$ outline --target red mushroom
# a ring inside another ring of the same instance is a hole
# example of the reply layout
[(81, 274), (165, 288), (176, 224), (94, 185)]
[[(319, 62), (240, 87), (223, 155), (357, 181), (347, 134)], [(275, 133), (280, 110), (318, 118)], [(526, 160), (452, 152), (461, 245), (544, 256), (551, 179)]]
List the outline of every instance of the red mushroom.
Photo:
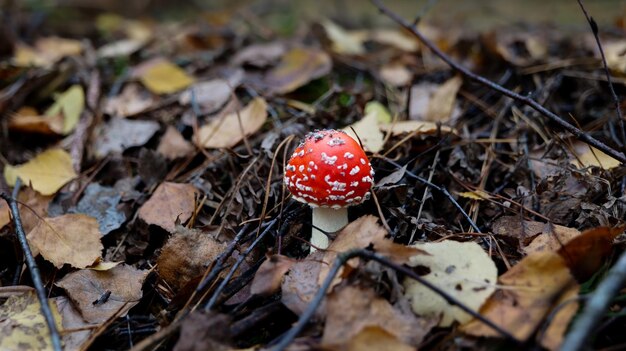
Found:
[(373, 181), (374, 172), (364, 151), (357, 141), (344, 132), (330, 129), (309, 133), (293, 153), (285, 169), (284, 183), (296, 200), (309, 204), (312, 208), (312, 219), (313, 227), (311, 241), (312, 246), (311, 251), (315, 251), (314, 246), (324, 249), (328, 247), (328, 237), (317, 229), (327, 232), (335, 232), (348, 224), (347, 206), (359, 204), (368, 198)]

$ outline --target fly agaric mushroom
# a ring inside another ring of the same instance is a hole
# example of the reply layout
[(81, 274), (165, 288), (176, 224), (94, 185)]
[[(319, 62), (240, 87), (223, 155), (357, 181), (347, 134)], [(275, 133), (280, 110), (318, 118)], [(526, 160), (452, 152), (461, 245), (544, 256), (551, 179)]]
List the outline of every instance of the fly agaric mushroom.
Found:
[(312, 223), (311, 252), (315, 251), (315, 247), (323, 249), (328, 248), (328, 238), (324, 232), (335, 232), (348, 224), (347, 206), (359, 204), (370, 197), (370, 189), (373, 183), (374, 172), (364, 151), (357, 141), (344, 132), (330, 129), (310, 132), (295, 150), (285, 168), (284, 183), (296, 200), (308, 204), (312, 207)]

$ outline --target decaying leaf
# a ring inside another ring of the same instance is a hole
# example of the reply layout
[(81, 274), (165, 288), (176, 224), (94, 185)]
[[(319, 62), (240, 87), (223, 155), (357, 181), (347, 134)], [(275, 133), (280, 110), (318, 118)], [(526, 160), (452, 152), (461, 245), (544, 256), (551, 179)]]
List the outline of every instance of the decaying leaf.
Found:
[(190, 105), (194, 102), (199, 108), (201, 113), (206, 114), (214, 113), (226, 104), (227, 101), (231, 99), (233, 91), (236, 87), (231, 84), (228, 80), (222, 79), (215, 79), (213, 80), (195, 83), (182, 93), (179, 98), (179, 102), (184, 105)]
[[(315, 251), (305, 259), (297, 262), (293, 265), (286, 276), (285, 276), (281, 285), (281, 302), (294, 313), (298, 315), (302, 314), (316, 293), (319, 289), (318, 279), (322, 267), (321, 260), (324, 254), (322, 251)], [(316, 312), (316, 316), (323, 316), (325, 303), (324, 300)]]
[[(419, 255), (412, 258), (409, 265), (424, 273), (421, 277), (443, 290), (463, 303), (469, 308), (478, 309), (495, 290), (498, 273), (495, 264), (480, 246), (473, 242), (459, 242), (448, 240), (442, 242), (432, 243), (421, 243), (414, 245), (429, 255)], [(418, 282), (407, 277), (404, 282), (406, 289), (405, 294), (411, 303), (413, 311), (419, 316), (442, 317), (438, 325), (444, 327), (450, 326), (455, 320), (461, 323), (469, 321), (472, 317), (457, 307), (450, 304), (442, 297)]]
[(215, 233), (208, 232), (196, 229), (188, 229), (179, 225), (163, 247), (160, 255), (157, 260), (157, 269), (160, 276), (163, 279), (174, 289), (178, 290), (191, 280), (201, 275), (205, 272), (207, 263), (212, 262), (225, 249), (225, 244), (218, 241), (214, 238)]
[(95, 218), (82, 214), (67, 214), (62, 216), (42, 219), (38, 224), (27, 236), (30, 244), (35, 247), (44, 258), (52, 263), (55, 267), (60, 268), (65, 264), (69, 264), (74, 267), (79, 268), (84, 268), (91, 265), (101, 258), (103, 247), (101, 240), (102, 235), (99, 230), (99, 224)]
[[(39, 350), (44, 351), (53, 350), (50, 334), (49, 330), (40, 309), (40, 303), (34, 290), (23, 294), (10, 296), (0, 307), (0, 350)], [(61, 317), (55, 303), (49, 303), (57, 328), (61, 330)]]
[(270, 90), (274, 93), (283, 94), (291, 92), (313, 80), (321, 77), (329, 73), (332, 67), (332, 62), (328, 54), (318, 49), (310, 48), (293, 48), (284, 55), (281, 62), (266, 75), (265, 83)]
[(63, 117), (63, 127), (61, 133), (65, 135), (69, 134), (76, 126), (85, 107), (85, 97), (83, 89), (80, 85), (73, 85), (57, 97), (55, 102), (51, 107), (46, 110), (45, 115), (51, 117), (61, 114)]
[(158, 147), (156, 151), (160, 153), (164, 156), (169, 159), (174, 159), (189, 156), (193, 153), (195, 149), (192, 144), (185, 140), (181, 133), (172, 126), (168, 126), (165, 133), (162, 137)]
[(4, 171), (4, 176), (7, 184), (14, 186), (18, 177), (22, 179), (23, 183), (27, 185), (29, 184), (42, 195), (53, 195), (62, 187), (77, 176), (72, 165), (72, 160), (70, 155), (65, 151), (61, 149), (49, 149), (38, 155), (26, 163), (21, 165), (15, 166), (6, 165)]
[(118, 210), (117, 207), (121, 199), (122, 195), (119, 191), (111, 187), (102, 186), (96, 182), (88, 185), (84, 192), (83, 196), (75, 208), (72, 209), (68, 212), (85, 214), (97, 219), (100, 232), (105, 235), (119, 228), (126, 220), (126, 216), (124, 212)]
[(186, 222), (191, 216), (195, 208), (195, 194), (198, 192), (194, 186), (190, 184), (182, 184), (166, 182), (159, 185), (148, 201), (142, 205), (138, 212), (138, 216), (148, 224), (156, 225), (170, 232), (175, 232), (176, 222), (178, 220), (182, 223)]
[(62, 317), (62, 326), (63, 330), (72, 330), (72, 332), (62, 333), (62, 339), (63, 345), (66, 350), (79, 350), (89, 338), (92, 332), (91, 328), (95, 328), (98, 324), (91, 324), (86, 322), (80, 313), (72, 304), (69, 298), (63, 296), (59, 296), (52, 299)]
[(138, 69), (138, 75), (140, 80), (148, 90), (155, 94), (167, 94), (176, 92), (186, 88), (194, 82), (194, 79), (178, 66), (164, 59), (159, 59), (146, 63), (146, 66)]
[(239, 143), (244, 137), (254, 133), (260, 129), (267, 119), (267, 102), (262, 98), (255, 98), (244, 108), (237, 112), (226, 115), (214, 120), (208, 124), (201, 127), (195, 137), (195, 142), (198, 146), (208, 148), (225, 148), (232, 147)]
[(271, 255), (259, 268), (251, 284), (251, 294), (262, 295), (266, 296), (277, 292), (281, 285), (284, 275), (286, 274), (296, 261), (288, 257), (281, 255)]
[(382, 329), (404, 343), (413, 346), (419, 345), (424, 337), (435, 324), (433, 320), (421, 319), (409, 313), (404, 313), (394, 307), (386, 300), (375, 295), (373, 289), (369, 288), (365, 289), (351, 286), (344, 286), (337, 289), (328, 296), (326, 307), (326, 320), (322, 340), (322, 345), (341, 345), (347, 343), (364, 329), (370, 327), (377, 327)]
[(620, 166), (621, 162), (599, 150), (582, 142), (578, 141), (573, 144), (573, 150), (576, 156), (571, 160), (571, 164), (580, 168), (597, 167), (607, 170)]
[(129, 120), (121, 118), (112, 118), (109, 122), (102, 126), (95, 140), (94, 151), (97, 157), (103, 157), (109, 154), (117, 152), (121, 153), (128, 148), (145, 144), (159, 129), (159, 124), (153, 121), (139, 120)]
[[(87, 323), (102, 323), (115, 315), (122, 317), (134, 306), (138, 303), (142, 296), (142, 285), (147, 275), (147, 271), (134, 268), (124, 264), (107, 271), (97, 271), (84, 269), (69, 274), (55, 284), (65, 290)], [(98, 301), (102, 295), (110, 291), (110, 295), (106, 301), (94, 304), (94, 301)]]

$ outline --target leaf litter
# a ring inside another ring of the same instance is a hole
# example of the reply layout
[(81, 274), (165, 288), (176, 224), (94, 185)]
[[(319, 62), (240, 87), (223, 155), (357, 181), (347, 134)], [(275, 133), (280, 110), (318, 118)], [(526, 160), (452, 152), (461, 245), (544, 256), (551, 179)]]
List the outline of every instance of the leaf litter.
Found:
[[(7, 10), (9, 21), (0, 23), (0, 111), (0, 191), (8, 193), (19, 176), (23, 185), (17, 193), (23, 226), (43, 277), (66, 349), (125, 349), (155, 340), (164, 349), (258, 349), (275, 345), (309, 308), (316, 307), (312, 317), (291, 348), (337, 350), (511, 348), (510, 340), (409, 277), (412, 271), (529, 346), (558, 350), (579, 307), (623, 250), (623, 225), (626, 212), (623, 166), (600, 147), (575, 140), (560, 125), (452, 70), (408, 32), (359, 14), (357, 10), (304, 22), (284, 8), (289, 21), (279, 21), (259, 9), (209, 12), (194, 10), (170, 21), (128, 2), (124, 18), (112, 8), (87, 13), (83, 6), (39, 9), (21, 3)], [(432, 19), (442, 10), (433, 6), (415, 27), (458, 63), (538, 102), (616, 151), (624, 144), (593, 34), (537, 24), (476, 28)], [(372, 198), (349, 209), (350, 224), (330, 237), (329, 249), (309, 254), (311, 220), (309, 208), (291, 199), (283, 189), (283, 165), (306, 132), (324, 128), (343, 129), (362, 143), (376, 172)], [(1, 349), (23, 342), (37, 349), (52, 349), (34, 293), (3, 293), (0, 306)], [(15, 225), (4, 201), (0, 205), (0, 292), (29, 282), (14, 234)], [(608, 66), (619, 99), (624, 93), (623, 20), (611, 13), (611, 19), (597, 17)], [(593, 348), (610, 348), (625, 342), (621, 319), (607, 316), (593, 341)], [(331, 267), (350, 249), (377, 255), (381, 261), (353, 257), (330, 278)], [(70, 26), (54, 22), (70, 8), (75, 16)], [(612, 312), (624, 309), (623, 293), (611, 303)], [(28, 22), (36, 14), (43, 14), (43, 22)], [(328, 278), (329, 289), (317, 295)]]

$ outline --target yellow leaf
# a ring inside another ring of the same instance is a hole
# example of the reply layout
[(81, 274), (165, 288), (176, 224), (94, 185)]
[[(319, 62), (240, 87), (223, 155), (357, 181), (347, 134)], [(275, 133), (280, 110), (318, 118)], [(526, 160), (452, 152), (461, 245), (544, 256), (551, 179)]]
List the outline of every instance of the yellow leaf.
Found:
[(85, 99), (83, 88), (79, 85), (74, 85), (56, 98), (55, 102), (45, 113), (46, 116), (52, 118), (60, 114), (62, 114), (64, 118), (62, 133), (65, 135), (69, 134), (76, 126), (84, 109)]
[(261, 128), (267, 119), (267, 104), (265, 100), (261, 98), (255, 98), (244, 108), (238, 112), (229, 114), (220, 118), (214, 120), (208, 124), (201, 127), (196, 136), (195, 141), (198, 146), (209, 148), (226, 148), (234, 146), (242, 140), (246, 136), (254, 133)]
[(89, 269), (97, 271), (107, 271), (112, 269), (119, 265), (119, 264), (124, 263), (121, 261), (117, 261), (119, 262), (99, 262), (96, 264), (92, 266), (87, 267), (87, 269)]
[(332, 43), (332, 50), (337, 53), (342, 54), (361, 54), (365, 53), (365, 49), (363, 45), (364, 40), (366, 39), (365, 36), (355, 35), (329, 20), (326, 20), (321, 23), (328, 37)]
[(615, 159), (601, 151), (582, 142), (578, 141), (574, 143), (573, 148), (576, 157), (570, 163), (581, 168), (598, 167), (607, 170), (617, 167), (621, 165), (620, 161)]
[(193, 83), (194, 79), (185, 72), (184, 70), (168, 61), (162, 60), (149, 67), (141, 74), (140, 79), (144, 86), (153, 93), (158, 94), (166, 94), (179, 91), (187, 87)]
[[(40, 309), (40, 304), (34, 290), (23, 294), (10, 296), (4, 304), (0, 308), (0, 350), (43, 350), (41, 351), (53, 350), (49, 330)], [(61, 331), (61, 317), (55, 303), (49, 303), (57, 328)]]
[(482, 190), (474, 190), (476, 191), (465, 192), (461, 192), (460, 191), (459, 196), (470, 199), (477, 200), (483, 200), (490, 199), (492, 196), (488, 193)]
[(372, 101), (367, 104), (365, 108), (366, 115), (360, 120), (350, 126), (343, 129), (345, 132), (356, 140), (360, 140), (364, 149), (374, 153), (378, 152), (382, 149), (384, 141), (384, 137), (378, 126), (382, 122), (388, 122), (391, 118), (389, 113), (383, 105), (375, 101)]
[(456, 95), (462, 84), (462, 80), (460, 76), (456, 76), (441, 84), (434, 93), (429, 103), (427, 111), (425, 116), (425, 120), (435, 122), (445, 122), (449, 120), (451, 116), (456, 103)]
[(9, 130), (14, 131), (57, 136), (62, 134), (63, 130), (64, 120), (63, 116), (60, 114), (49, 116), (41, 116), (33, 107), (24, 106), (14, 113), (9, 122)]
[(4, 172), (5, 179), (8, 185), (13, 186), (19, 176), (26, 185), (31, 184), (36, 191), (43, 195), (53, 195), (64, 185), (77, 176), (72, 166), (72, 160), (70, 155), (65, 151), (61, 149), (50, 149), (38, 155), (27, 163), (17, 166), (6, 165)]
[[(417, 136), (418, 135), (425, 134), (433, 134), (437, 133), (438, 129), (438, 124), (431, 122), (420, 121), (414, 120), (407, 121), (399, 121), (401, 122), (383, 124), (379, 127), (382, 131), (390, 133), (395, 136), (407, 133), (411, 133), (415, 132)], [(451, 133), (456, 134), (455, 130), (447, 126), (440, 126), (442, 133)]]
[(99, 229), (99, 224), (95, 218), (84, 214), (66, 214), (58, 217), (44, 218), (28, 235), (28, 240), (31, 245), (35, 247), (46, 260), (52, 263), (55, 267), (60, 268), (65, 264), (69, 264), (74, 267), (79, 268), (85, 268), (92, 265), (101, 258), (101, 252), (103, 248), (101, 241), (102, 234)]

